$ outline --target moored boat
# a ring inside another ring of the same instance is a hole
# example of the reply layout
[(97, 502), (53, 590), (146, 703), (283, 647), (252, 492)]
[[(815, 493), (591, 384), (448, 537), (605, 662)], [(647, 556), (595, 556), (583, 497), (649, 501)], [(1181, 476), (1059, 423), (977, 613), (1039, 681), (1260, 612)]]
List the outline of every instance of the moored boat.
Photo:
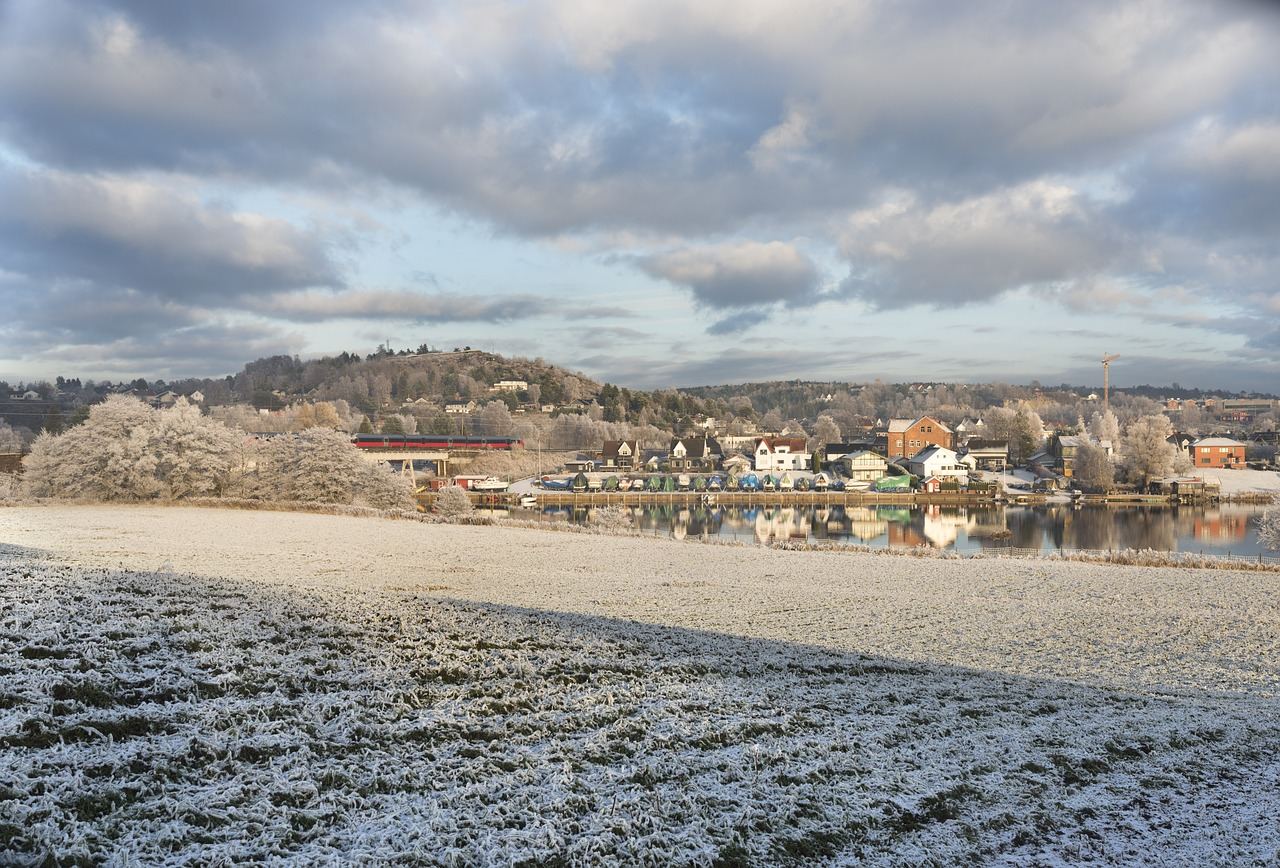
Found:
[(813, 478), (812, 486), (815, 491), (824, 491), (828, 489), (830, 485), (830, 480), (825, 472), (818, 472)]

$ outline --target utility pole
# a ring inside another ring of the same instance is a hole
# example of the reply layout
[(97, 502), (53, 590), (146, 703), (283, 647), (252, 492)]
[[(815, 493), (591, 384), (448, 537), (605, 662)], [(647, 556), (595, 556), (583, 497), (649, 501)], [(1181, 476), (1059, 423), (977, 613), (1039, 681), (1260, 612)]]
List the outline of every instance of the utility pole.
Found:
[(1111, 362), (1119, 358), (1119, 354), (1103, 355), (1102, 362), (1104, 377), (1104, 412), (1109, 410), (1109, 367)]

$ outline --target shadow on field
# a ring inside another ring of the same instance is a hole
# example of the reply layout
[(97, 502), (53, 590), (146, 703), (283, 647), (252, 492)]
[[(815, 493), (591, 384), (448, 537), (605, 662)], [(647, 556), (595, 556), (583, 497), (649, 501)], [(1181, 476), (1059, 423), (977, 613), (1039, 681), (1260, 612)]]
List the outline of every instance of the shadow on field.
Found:
[(801, 864), (840, 859), (896, 863), (1067, 862), (1246, 862), (1274, 857), (1280, 836), (1268, 795), (1277, 784), (1280, 733), (1274, 703), (1201, 694), (1154, 696), (635, 621), (453, 599), (429, 593), (268, 586), (241, 580), (69, 567), (17, 546), (0, 545), (0, 723), (0, 862), (9, 854), (96, 863), (127, 855), (138, 861), (321, 861), (346, 852), (394, 862), (447, 853), (454, 862)]

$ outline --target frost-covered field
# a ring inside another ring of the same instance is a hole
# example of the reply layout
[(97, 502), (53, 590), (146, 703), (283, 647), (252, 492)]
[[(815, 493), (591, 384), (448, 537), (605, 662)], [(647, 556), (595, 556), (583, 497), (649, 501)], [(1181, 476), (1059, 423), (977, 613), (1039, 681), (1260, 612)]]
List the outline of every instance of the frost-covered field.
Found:
[[(1279, 846), (1280, 725), (1275, 712), (1275, 577), (1066, 564), (972, 564), (1010, 574), (983, 578), (969, 564), (839, 554), (778, 552), (486, 528), (456, 528), (345, 518), (188, 509), (0, 510), (0, 643), (0, 863), (17, 857), (201, 863), (223, 860), (636, 863), (838, 861), (877, 864), (1160, 862), (1175, 864), (1271, 864)], [(1074, 651), (1097, 669), (1086, 685), (1061, 661)], [(892, 632), (871, 622), (892, 621), (909, 655), (877, 650)], [(695, 629), (697, 597), (709, 618), (744, 628)], [(1029, 647), (998, 668), (978, 661), (1021, 644)], [(1153, 620), (1135, 617), (1125, 638), (1111, 626), (1152, 606)], [(1086, 630), (1083, 619), (1111, 607), (1122, 613)], [(1024, 627), (1014, 638), (981, 633), (1015, 621)], [(1166, 599), (1141, 599), (1163, 580)], [(790, 586), (800, 605), (778, 610)], [(830, 606), (810, 606), (825, 583)], [(1037, 630), (1053, 650), (1035, 650)], [(590, 549), (599, 567), (582, 569)]]

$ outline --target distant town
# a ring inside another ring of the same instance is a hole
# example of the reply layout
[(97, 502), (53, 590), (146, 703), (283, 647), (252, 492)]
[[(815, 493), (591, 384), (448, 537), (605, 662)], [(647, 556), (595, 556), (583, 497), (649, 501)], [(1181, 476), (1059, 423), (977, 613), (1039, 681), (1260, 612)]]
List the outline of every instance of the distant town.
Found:
[(348, 354), (308, 361), (279, 356), (250, 363), (240, 374), (220, 379), (102, 383), (59, 377), (53, 382), (0, 384), (0, 469), (15, 469), (40, 431), (56, 434), (83, 421), (91, 407), (111, 395), (128, 395), (159, 409), (186, 403), (254, 439), (319, 427), (348, 432), (365, 457), (410, 476), (424, 495), (454, 485), (472, 492), (525, 498), (562, 493), (673, 494), (849, 492), (1006, 497), (1046, 495), (1218, 497), (1222, 489), (1221, 471), (1275, 470), (1280, 402), (1273, 396), (1209, 394), (1176, 386), (1161, 390), (928, 383), (811, 383), (792, 381), (645, 392), (604, 384), (539, 360), (510, 359), (467, 347), (441, 353), (423, 345), (417, 350)]

